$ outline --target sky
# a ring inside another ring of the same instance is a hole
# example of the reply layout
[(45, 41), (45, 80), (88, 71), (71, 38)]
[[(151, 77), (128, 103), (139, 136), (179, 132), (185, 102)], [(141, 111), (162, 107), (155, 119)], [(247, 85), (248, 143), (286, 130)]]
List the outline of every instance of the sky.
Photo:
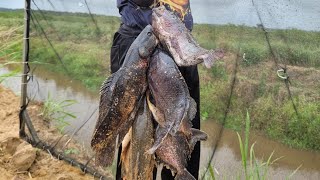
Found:
[[(320, 31), (320, 5), (319, 0), (254, 0), (256, 7), (252, 5), (252, 0), (191, 0), (191, 6), (195, 24), (196, 23), (217, 24), (230, 24), (254, 26), (260, 23), (256, 12), (256, 8), (259, 10), (263, 22), (266, 27), (283, 29), (286, 28), (294, 28), (298, 29)], [(44, 10), (48, 10), (74, 12), (81, 12), (86, 13), (87, 11), (84, 0), (34, 0), (40, 8)], [(116, 6), (116, 0), (86, 0), (89, 6), (91, 11), (96, 14), (119, 16)], [(24, 0), (0, 0), (0, 7), (11, 8), (24, 8)], [(53, 3), (54, 7), (50, 5), (49, 1)]]
[(0, 0), (0, 7), (15, 9), (19, 8), (21, 8), (19, 9), (24, 8), (24, 1), (22, 0)]

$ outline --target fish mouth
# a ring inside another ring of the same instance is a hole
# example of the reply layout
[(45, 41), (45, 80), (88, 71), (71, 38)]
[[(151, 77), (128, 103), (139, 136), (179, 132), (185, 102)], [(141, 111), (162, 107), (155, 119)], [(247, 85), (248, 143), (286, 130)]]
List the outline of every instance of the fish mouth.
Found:
[(157, 8), (155, 8), (151, 11), (153, 11), (153, 15), (154, 13), (157, 17), (161, 17), (162, 16), (161, 11), (163, 11), (161, 7)]

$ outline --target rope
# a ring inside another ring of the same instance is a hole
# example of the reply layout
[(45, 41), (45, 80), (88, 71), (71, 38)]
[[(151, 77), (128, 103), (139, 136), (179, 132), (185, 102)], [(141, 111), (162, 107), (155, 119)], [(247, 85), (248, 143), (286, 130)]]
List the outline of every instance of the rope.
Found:
[[(277, 73), (278, 77), (281, 79), (283, 79), (290, 99), (293, 107), (295, 111), (296, 116), (300, 119), (300, 116), (298, 112), (297, 106), (296, 106), (292, 96), (292, 93), (290, 89), (290, 84), (289, 77), (287, 73), (287, 68), (286, 64), (285, 67), (281, 67), (279, 64), (276, 56), (271, 45), (269, 35), (265, 27), (260, 14), (258, 8), (254, 2), (254, 0), (252, 0), (252, 3), (255, 8), (264, 33), (266, 41), (267, 41), (268, 47), (272, 55), (272, 58), (277, 68), (278, 68)], [(279, 75), (279, 72), (283, 72), (283, 75)], [(287, 45), (287, 40), (285, 37), (284, 39)]]
[(93, 16), (89, 7), (86, 0), (84, 0), (86, 6), (91, 18), (93, 22), (96, 27), (97, 33), (97, 35), (100, 35), (101, 32), (95, 19), (94, 20), (94, 16)]
[(36, 1), (32, 0), (33, 3), (36, 7), (40, 13), (42, 17), (46, 22), (48, 25), (49, 26), (53, 29), (59, 40), (62, 41), (62, 38), (61, 37), (57, 32), (54, 26), (50, 23), (49, 22), (46, 17), (44, 13), (38, 6), (35, 2)]
[(32, 19), (33, 17), (39, 27), (41, 31), (41, 33), (42, 33), (49, 44), (51, 48), (55, 54), (59, 61), (62, 65), (62, 66), (67, 74), (70, 76), (70, 74), (63, 62), (61, 57), (54, 47), (52, 43), (49, 39), (47, 35), (42, 27), (39, 22), (36, 16), (35, 16), (33, 12), (31, 14)]
[(229, 111), (231, 106), (231, 102), (234, 91), (235, 86), (236, 82), (237, 73), (239, 64), (239, 58), (241, 57), (240, 52), (240, 47), (239, 45), (237, 56), (235, 60), (236, 62), (234, 69), (233, 79), (232, 79), (230, 91), (229, 97), (227, 102), (227, 106), (225, 111), (223, 120), (222, 125), (220, 129), (218, 134), (217, 141), (214, 146), (213, 149), (213, 151), (209, 159), (206, 169), (201, 178), (201, 180), (203, 180), (204, 179), (206, 174), (208, 171), (212, 161), (217, 149), (218, 145), (219, 145), (222, 138), (221, 138), (224, 131), (224, 128)]

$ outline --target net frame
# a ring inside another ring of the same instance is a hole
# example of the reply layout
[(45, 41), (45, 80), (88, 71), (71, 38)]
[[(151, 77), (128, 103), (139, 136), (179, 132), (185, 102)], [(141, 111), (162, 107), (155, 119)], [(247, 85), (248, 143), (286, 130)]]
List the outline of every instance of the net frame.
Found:
[[(23, 60), (22, 58), (23, 71), (21, 81), (21, 96), (19, 118), (19, 137), (29, 143), (34, 147), (41, 149), (46, 152), (53, 156), (59, 160), (63, 160), (68, 163), (72, 166), (79, 168), (82, 172), (91, 174), (94, 177), (96, 177), (102, 180), (107, 178), (102, 175), (96, 170), (93, 168), (87, 166), (92, 159), (92, 158), (84, 164), (74, 159), (69, 157), (62, 152), (55, 150), (55, 146), (59, 141), (60, 137), (56, 142), (55, 145), (49, 144), (40, 140), (30, 118), (28, 112), (27, 108), (29, 101), (27, 95), (27, 84), (31, 77), (29, 74), (30, 70), (29, 61), (30, 29), (31, 9), (31, 0), (25, 0), (24, 17), (25, 22), (23, 42), (24, 43), (23, 50)], [(29, 132), (30, 136), (27, 134), (26, 130)]]

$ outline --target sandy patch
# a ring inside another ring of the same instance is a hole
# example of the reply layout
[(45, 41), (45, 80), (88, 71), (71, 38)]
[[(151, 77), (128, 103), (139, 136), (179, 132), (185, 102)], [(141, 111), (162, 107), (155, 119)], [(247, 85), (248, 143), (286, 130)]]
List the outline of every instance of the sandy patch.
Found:
[[(24, 179), (39, 179), (70, 180), (74, 179), (79, 180), (85, 180), (94, 179), (91, 175), (85, 174), (79, 169), (71, 166), (63, 161), (60, 161), (52, 157), (48, 154), (39, 149), (33, 148), (27, 143), (18, 138), (19, 118), (18, 118), (20, 98), (16, 96), (13, 92), (0, 86), (0, 157), (0, 172), (1, 176), (0, 179), (13, 179), (17, 180)], [(51, 133), (54, 131), (46, 131)], [(47, 126), (42, 128), (48, 128)], [(39, 124), (37, 124), (38, 128)]]

